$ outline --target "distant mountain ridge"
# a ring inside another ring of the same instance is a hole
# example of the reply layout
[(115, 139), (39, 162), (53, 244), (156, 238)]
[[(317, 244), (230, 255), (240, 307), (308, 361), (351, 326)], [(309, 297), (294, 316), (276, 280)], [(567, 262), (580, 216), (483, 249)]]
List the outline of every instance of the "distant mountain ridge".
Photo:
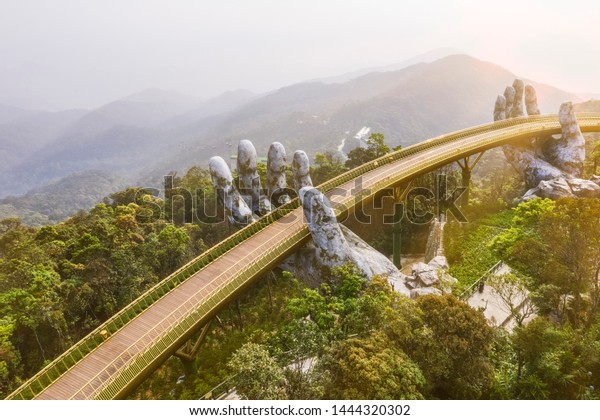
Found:
[(86, 210), (92, 207), (109, 195), (123, 189), (128, 185), (125, 180), (113, 174), (101, 171), (87, 171), (68, 175), (57, 182), (32, 190), (20, 197), (6, 197), (0, 200), (0, 219), (11, 217), (20, 217), (27, 225), (38, 226), (56, 223), (75, 214), (80, 210)]
[[(406, 145), (451, 131), (490, 121), (494, 98), (517, 76), (502, 67), (464, 55), (452, 55), (428, 64), (420, 63), (393, 72), (371, 73), (343, 83), (328, 84), (320, 82), (303, 83), (285, 87), (253, 101), (216, 121), (205, 124), (195, 133), (192, 141), (186, 142), (183, 150), (154, 164), (149, 173), (156, 176), (167, 169), (183, 170), (191, 165), (205, 163), (211, 154), (227, 155), (226, 142), (249, 138), (262, 150), (266, 150), (269, 143), (280, 140), (289, 151), (301, 148), (312, 154), (317, 151), (334, 150), (345, 137), (349, 139), (364, 126), (383, 133), (391, 145)], [(557, 112), (561, 102), (580, 100), (576, 95), (539, 83), (531, 82), (537, 88), (540, 106), (545, 113)], [(357, 144), (349, 141), (347, 147), (354, 148)]]
[(397, 63), (384, 66), (365, 68), (350, 72), (335, 76), (314, 79), (307, 82), (339, 83), (343, 83), (370, 73), (375, 73), (390, 72), (403, 69), (416, 64), (425, 63), (429, 63), (451, 55), (463, 54), (460, 50), (453, 48), (438, 48)]
[[(447, 56), (429, 63), (419, 62), (397, 70), (367, 73), (343, 82), (326, 83), (322, 81), (303, 82), (260, 95), (245, 91), (232, 91), (206, 101), (173, 92), (150, 89), (112, 102), (92, 111), (80, 111), (62, 115), (62, 122), (55, 124), (55, 135), (50, 139), (38, 132), (28, 141), (35, 146), (21, 153), (11, 161), (0, 162), (0, 174), (5, 181), (0, 187), (0, 196), (17, 195), (73, 174), (88, 171), (105, 171), (138, 186), (158, 186), (162, 176), (174, 170), (183, 171), (194, 165), (205, 165), (212, 155), (226, 156), (234, 151), (238, 141), (246, 137), (253, 141), (260, 153), (266, 153), (269, 144), (274, 141), (282, 142), (290, 154), (296, 149), (304, 149), (310, 156), (318, 151), (335, 150), (345, 138), (347, 150), (358, 146), (353, 135), (364, 127), (383, 133), (391, 146), (407, 145), (451, 131), (490, 121), (494, 98), (517, 76), (498, 65), (460, 54)], [(579, 98), (575, 95), (547, 85), (531, 82), (536, 87), (542, 113), (557, 112), (560, 103), (569, 100), (577, 102)], [(25, 130), (13, 122), (0, 125), (0, 147)]]
[(6, 105), (0, 104), (0, 124), (3, 124), (11, 122), (20, 118), (29, 115), (34, 114), (38, 111), (22, 109), (17, 107)]

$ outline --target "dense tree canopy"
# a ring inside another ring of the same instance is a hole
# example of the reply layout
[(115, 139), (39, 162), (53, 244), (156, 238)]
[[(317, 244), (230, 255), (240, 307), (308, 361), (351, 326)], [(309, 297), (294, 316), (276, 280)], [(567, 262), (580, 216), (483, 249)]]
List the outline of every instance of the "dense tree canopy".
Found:
[(346, 168), (352, 169), (370, 161), (380, 157), (390, 152), (390, 148), (385, 143), (383, 134), (379, 133), (372, 133), (367, 140), (367, 148), (359, 147), (352, 150), (348, 153), (348, 159), (346, 162)]

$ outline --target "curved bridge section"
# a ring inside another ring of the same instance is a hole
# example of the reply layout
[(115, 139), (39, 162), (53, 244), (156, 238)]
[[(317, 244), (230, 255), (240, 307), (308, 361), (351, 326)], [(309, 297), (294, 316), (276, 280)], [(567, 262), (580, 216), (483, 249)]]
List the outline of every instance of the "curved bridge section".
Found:
[[(145, 293), (79, 342), (25, 383), (7, 398), (13, 399), (108, 399), (123, 398), (159, 366), (232, 299), (306, 241), (310, 235), (297, 199), (236, 233), (181, 268)], [(327, 194), (339, 215), (350, 212), (357, 203), (372, 198), (378, 191), (404, 182), (461, 158), (505, 144), (532, 137), (561, 133), (557, 115), (516, 118), (479, 126), (435, 138), (387, 155), (341, 175), (318, 188)], [(581, 130), (585, 132), (600, 132), (600, 113), (577, 114)], [(350, 194), (359, 176), (364, 193), (358, 198)]]

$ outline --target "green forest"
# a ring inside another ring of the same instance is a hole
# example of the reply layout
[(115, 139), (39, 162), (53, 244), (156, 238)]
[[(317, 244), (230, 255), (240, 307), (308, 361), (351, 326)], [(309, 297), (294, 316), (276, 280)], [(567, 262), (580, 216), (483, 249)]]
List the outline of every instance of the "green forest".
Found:
[[(450, 220), (445, 229), (445, 247), (451, 274), (460, 280), (451, 293), (412, 300), (392, 290), (384, 277), (368, 282), (357, 268), (348, 264), (331, 271), (316, 290), (286, 272), (277, 269), (260, 280), (214, 319), (192, 364), (173, 357), (138, 388), (131, 398), (150, 399), (199, 399), (222, 383), (248, 399), (596, 399), (600, 388), (600, 199), (534, 200), (518, 205), (523, 185), (494, 150), (487, 153), (472, 181), (470, 203), (463, 208), (469, 224)], [(130, 188), (111, 195), (103, 202), (56, 225), (33, 228), (14, 218), (0, 220), (0, 396), (5, 397), (20, 384), (154, 284), (235, 230), (217, 216), (192, 217), (218, 207), (208, 171), (196, 166), (180, 177), (174, 175), (165, 193), (166, 201), (141, 188)], [(481, 312), (470, 307), (462, 299), (463, 292), (499, 259), (517, 269), (519, 276), (497, 280), (514, 283), (528, 289), (537, 317), (528, 323), (520, 322), (511, 332), (490, 325)], [(318, 154), (311, 170), (315, 185), (347, 170), (331, 153)], [(374, 136), (368, 149), (350, 154), (349, 168), (388, 152), (382, 137)], [(390, 248), (391, 233), (379, 226), (369, 242), (384, 252)], [(405, 243), (418, 236), (423, 226), (402, 226)], [(590, 174), (598, 171), (597, 144), (586, 166)], [(454, 165), (441, 169), (457, 184), (461, 174)], [(415, 181), (416, 185), (430, 185), (434, 176), (425, 176)], [(190, 206), (183, 191), (193, 191), (194, 206)], [(264, 164), (258, 170), (264, 178)]]

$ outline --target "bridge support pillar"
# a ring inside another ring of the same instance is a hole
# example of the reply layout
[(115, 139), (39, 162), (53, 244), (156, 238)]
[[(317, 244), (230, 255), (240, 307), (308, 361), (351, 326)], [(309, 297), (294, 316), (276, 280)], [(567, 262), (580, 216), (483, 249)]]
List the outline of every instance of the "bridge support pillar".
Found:
[(196, 360), (197, 355), (200, 347), (206, 337), (212, 322), (211, 319), (202, 329), (200, 335), (193, 345), (191, 339), (181, 348), (174, 355), (179, 358), (182, 363), (186, 378), (196, 375), (198, 370)]
[(401, 256), (402, 243), (401, 230), (401, 222), (403, 215), (403, 207), (402, 203), (394, 203), (394, 222), (392, 226), (393, 240), (393, 263), (398, 269), (402, 269)]
[(402, 228), (401, 222), (404, 216), (404, 202), (411, 188), (412, 182), (411, 181), (403, 187), (399, 186), (394, 188), (394, 198), (392, 232), (393, 240), (393, 263), (398, 269), (402, 269), (401, 256), (402, 247), (401, 226)]
[(472, 171), (480, 160), (484, 153), (485, 152), (481, 152), (475, 159), (473, 162), (469, 162), (472, 156), (468, 156), (461, 160), (457, 161), (457, 163), (461, 169), (462, 173), (462, 184), (461, 186), (465, 188), (465, 192), (463, 194), (461, 198), (461, 207), (467, 206), (469, 202), (471, 179)]

